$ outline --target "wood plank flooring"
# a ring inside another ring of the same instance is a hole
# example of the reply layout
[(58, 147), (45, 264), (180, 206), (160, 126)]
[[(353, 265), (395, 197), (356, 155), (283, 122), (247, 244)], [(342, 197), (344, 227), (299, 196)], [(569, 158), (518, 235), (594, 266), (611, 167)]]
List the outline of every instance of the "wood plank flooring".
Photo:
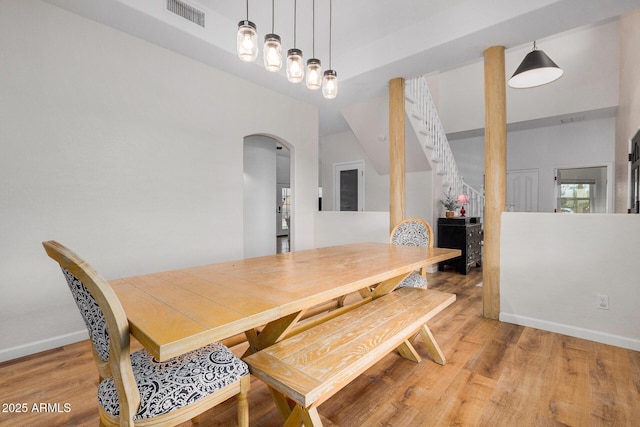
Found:
[[(447, 364), (441, 367), (428, 359), (426, 348), (419, 337), (415, 347), (424, 357), (423, 363), (415, 364), (395, 354), (390, 354), (322, 405), (319, 410), (325, 426), (519, 426), (640, 426), (640, 353), (611, 346), (482, 318), (481, 289), (475, 285), (481, 281), (481, 270), (474, 267), (467, 276), (445, 271), (429, 275), (429, 288), (457, 294), (457, 301), (428, 324), (447, 358)], [(0, 426), (96, 426), (98, 422), (96, 393), (97, 374), (87, 341), (0, 364)], [(282, 421), (265, 386), (254, 378), (249, 396), (251, 426), (260, 427), (281, 426)], [(235, 398), (200, 416), (200, 426), (234, 426), (236, 416)], [(26, 403), (26, 412), (17, 414), (15, 404)], [(243, 344), (232, 349), (239, 354), (245, 349)]]

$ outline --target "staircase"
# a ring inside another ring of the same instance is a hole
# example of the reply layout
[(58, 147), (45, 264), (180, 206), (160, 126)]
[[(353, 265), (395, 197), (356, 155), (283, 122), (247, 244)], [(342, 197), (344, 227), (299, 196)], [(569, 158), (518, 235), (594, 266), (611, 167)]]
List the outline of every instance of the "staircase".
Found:
[(466, 194), (469, 200), (469, 204), (465, 206), (466, 216), (480, 217), (483, 223), (485, 198), (483, 193), (471, 187), (465, 183), (458, 169), (446, 135), (443, 128), (424, 76), (411, 79), (407, 79), (405, 85), (405, 107), (425, 155), (431, 162), (435, 171), (442, 177), (442, 189), (445, 194), (450, 188), (453, 195)]

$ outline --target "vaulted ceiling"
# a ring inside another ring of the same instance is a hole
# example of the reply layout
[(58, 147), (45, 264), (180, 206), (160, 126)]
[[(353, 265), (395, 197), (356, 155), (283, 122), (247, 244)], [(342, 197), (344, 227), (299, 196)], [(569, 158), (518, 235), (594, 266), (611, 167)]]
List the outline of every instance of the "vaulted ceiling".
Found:
[[(273, 90), (315, 105), (319, 108), (321, 135), (347, 129), (341, 110), (357, 103), (386, 94), (389, 80), (398, 77), (408, 78), (428, 73), (450, 69), (479, 59), (487, 47), (501, 45), (510, 48), (519, 47), (532, 41), (584, 25), (602, 21), (640, 7), (640, 0), (333, 0), (331, 62), (339, 77), (339, 93), (337, 99), (327, 100), (318, 92), (308, 90), (301, 84), (295, 85), (288, 82), (283, 71), (275, 74), (265, 71), (260, 61), (250, 64), (240, 62), (235, 53), (235, 39), (238, 22), (247, 17), (246, 2), (239, 0), (180, 0), (205, 13), (204, 28), (166, 10), (167, 0), (44, 0), (70, 11), (121, 30), (196, 60)], [(314, 0), (299, 0), (297, 4), (296, 47), (303, 50), (305, 59), (310, 58), (313, 49), (326, 70), (329, 62), (329, 0), (315, 0), (315, 49), (312, 34)], [(282, 37), (283, 52), (293, 46), (294, 0), (276, 0), (272, 30)], [(257, 25), (259, 39), (271, 31), (272, 2), (249, 0), (249, 18)]]

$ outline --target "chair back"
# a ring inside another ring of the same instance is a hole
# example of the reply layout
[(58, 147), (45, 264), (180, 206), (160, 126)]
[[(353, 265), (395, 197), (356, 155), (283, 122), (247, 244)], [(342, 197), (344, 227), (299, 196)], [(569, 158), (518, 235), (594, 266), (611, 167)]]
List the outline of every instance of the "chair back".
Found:
[(431, 226), (425, 221), (419, 218), (410, 218), (404, 220), (394, 227), (390, 235), (390, 243), (394, 245), (403, 246), (415, 246), (432, 247), (434, 246), (433, 237), (433, 232)]
[(87, 328), (92, 345), (93, 354), (101, 379), (113, 377), (116, 387), (120, 404), (120, 419), (131, 419), (136, 414), (140, 401), (140, 397), (133, 374), (130, 357), (130, 341), (128, 321), (123, 308), (116, 294), (106, 280), (87, 263), (71, 250), (56, 241), (48, 241), (42, 243), (49, 257), (55, 260), (60, 266)]

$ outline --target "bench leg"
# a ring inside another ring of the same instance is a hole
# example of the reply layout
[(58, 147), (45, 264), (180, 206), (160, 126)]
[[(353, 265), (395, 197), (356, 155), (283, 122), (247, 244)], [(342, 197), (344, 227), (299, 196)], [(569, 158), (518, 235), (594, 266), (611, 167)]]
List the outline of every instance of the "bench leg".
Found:
[(322, 427), (322, 422), (315, 406), (305, 409), (298, 405), (297, 404), (289, 417), (284, 423), (284, 427), (299, 427), (301, 423), (306, 427)]
[(420, 334), (427, 347), (429, 352), (433, 358), (436, 363), (443, 365), (446, 363), (445, 357), (434, 338), (429, 328), (428, 328), (426, 324), (420, 328)]
[(283, 419), (287, 420), (291, 415), (293, 406), (295, 403), (289, 400), (286, 396), (270, 386), (267, 386), (271, 394), (274, 401), (276, 407), (280, 413)]
[(401, 345), (397, 347), (397, 350), (401, 356), (409, 360), (419, 363), (421, 360), (421, 358), (409, 340), (405, 340)]
[(316, 406), (312, 406), (306, 409), (290, 400), (283, 394), (270, 386), (267, 387), (271, 393), (277, 408), (285, 420), (284, 427), (298, 427), (302, 424), (306, 427), (322, 427), (322, 422), (318, 413)]

